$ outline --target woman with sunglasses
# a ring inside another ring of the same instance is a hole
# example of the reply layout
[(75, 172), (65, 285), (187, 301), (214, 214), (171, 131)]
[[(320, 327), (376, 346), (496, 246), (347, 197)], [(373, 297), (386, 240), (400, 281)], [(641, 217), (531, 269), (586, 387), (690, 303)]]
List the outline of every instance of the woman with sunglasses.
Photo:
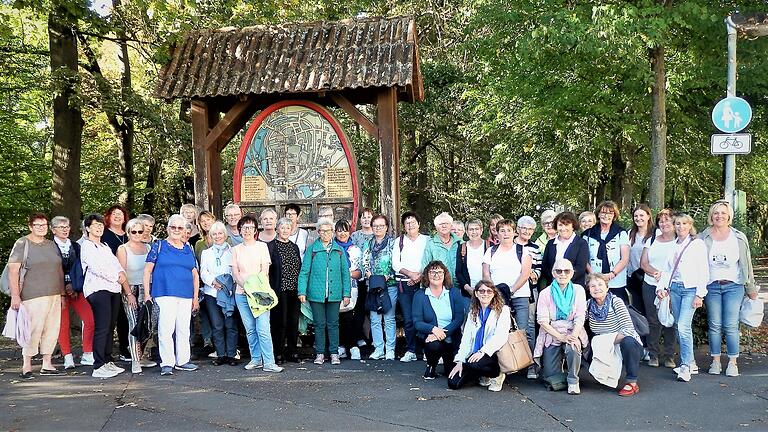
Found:
[(448, 369), (458, 349), (461, 336), (461, 328), (465, 315), (465, 301), (460, 289), (451, 289), (453, 282), (448, 268), (440, 261), (431, 261), (425, 268), (422, 274), (421, 284), (426, 288), (419, 290), (414, 294), (413, 307), (413, 314), (414, 326), (418, 337), (424, 344), (424, 350), (427, 366), (423, 376), (427, 380), (435, 379), (437, 375), (436, 368), (440, 359), (443, 359), (445, 376), (448, 376)]
[(474, 288), (468, 317), (462, 331), (463, 335), (459, 349), (454, 359), (455, 365), (448, 376), (448, 388), (456, 390), (466, 383), (478, 378), (480, 385), (487, 386), (490, 391), (500, 391), (506, 376), (499, 368), (497, 353), (507, 340), (511, 325), (510, 308), (504, 304), (504, 300), (501, 294), (489, 280), (481, 280)]
[(130, 293), (122, 297), (124, 310), (127, 318), (129, 331), (128, 336), (131, 359), (131, 373), (142, 373), (142, 367), (155, 367), (158, 363), (142, 360), (142, 349), (140, 341), (130, 333), (137, 324), (137, 317), (138, 307), (144, 303), (143, 275), (150, 246), (143, 242), (144, 236), (144, 223), (135, 218), (128, 221), (126, 228), (129, 238), (128, 242), (118, 247), (117, 252), (117, 258), (127, 275)]
[(569, 394), (580, 394), (579, 379), (578, 375), (580, 369), (582, 348), (588, 344), (588, 338), (584, 326), (586, 314), (586, 297), (584, 288), (572, 282), (574, 271), (571, 263), (568, 259), (562, 258), (555, 262), (553, 270), (554, 279), (550, 286), (540, 292), (537, 307), (537, 320), (541, 329), (536, 341), (534, 359), (542, 368), (541, 378), (553, 385), (553, 381), (562, 382), (558, 376), (563, 374), (562, 361), (564, 355), (567, 362), (567, 385)]
[(377, 215), (372, 218), (371, 226), (373, 230), (373, 238), (365, 246), (363, 250), (363, 262), (364, 276), (368, 282), (367, 287), (371, 288), (371, 276), (384, 276), (386, 289), (391, 302), (391, 308), (383, 314), (376, 311), (370, 311), (370, 320), (371, 334), (375, 349), (369, 358), (375, 360), (383, 359), (390, 360), (395, 360), (396, 325), (395, 312), (398, 294), (397, 283), (392, 265), (392, 261), (394, 242), (389, 233), (389, 219), (384, 215)]
[(161, 375), (172, 375), (174, 369), (185, 371), (197, 371), (197, 366), (190, 362), (191, 351), (190, 346), (190, 321), (192, 312), (199, 310), (198, 296), (199, 292), (199, 277), (193, 249), (181, 239), (188, 223), (184, 216), (176, 214), (168, 218), (167, 229), (168, 236), (166, 240), (154, 242), (147, 256), (143, 277), (144, 299), (156, 301), (160, 311), (158, 322), (158, 337), (161, 362)]

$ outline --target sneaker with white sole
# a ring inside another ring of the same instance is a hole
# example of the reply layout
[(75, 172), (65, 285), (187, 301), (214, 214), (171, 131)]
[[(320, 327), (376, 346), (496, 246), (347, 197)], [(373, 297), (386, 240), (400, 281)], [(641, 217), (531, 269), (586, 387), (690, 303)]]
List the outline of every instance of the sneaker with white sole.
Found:
[(330, 359), (330, 363), (333, 365), (341, 365), (340, 356), (335, 354), (331, 354)]
[(358, 347), (354, 347), (349, 350), (350, 352), (350, 358), (353, 360), (360, 360), (361, 358), (360, 350)]
[(214, 358), (214, 359), (219, 357), (217, 352), (215, 350), (208, 354), (208, 358)]
[(580, 393), (580, 387), (579, 383), (574, 383), (576, 384), (568, 384), (568, 386), (567, 393), (573, 395), (579, 395)]
[(737, 364), (732, 362), (729, 362), (726, 368), (726, 370), (725, 375), (731, 377), (735, 377), (739, 376), (739, 372)]
[[(689, 366), (689, 374), (691, 375), (695, 375), (699, 374), (699, 369), (696, 363), (694, 363)], [(673, 370), (674, 373), (679, 374), (681, 368), (676, 366)]]
[(129, 356), (119, 355), (118, 359), (122, 362), (129, 362), (133, 359)]
[(719, 360), (714, 362), (714, 359), (710, 366), (708, 373), (714, 375), (718, 375), (722, 373), (722, 366)]
[(109, 362), (104, 365), (108, 367), (108, 369), (115, 371), (117, 374), (125, 372), (125, 369), (116, 365), (112, 362)]
[(131, 373), (133, 374), (137, 374), (142, 373), (142, 367), (140, 363), (132, 362), (131, 369)]
[(140, 362), (140, 364), (142, 368), (152, 368), (157, 366), (157, 362), (146, 359), (142, 359)]
[(80, 359), (80, 365), (87, 366), (91, 366), (95, 363), (94, 362), (93, 352), (87, 352), (83, 353)]
[(417, 360), (416, 354), (410, 351), (407, 351), (400, 359), (400, 361), (405, 363), (415, 361)]
[(369, 356), (369, 359), (374, 360), (379, 360), (385, 358), (385, 354), (384, 350), (375, 349), (373, 353)]
[(283, 372), (284, 368), (273, 363), (273, 364), (264, 365), (263, 370), (266, 372), (278, 373)]
[(385, 355), (385, 360), (395, 360), (395, 355), (394, 351), (387, 351)]
[(192, 372), (190, 371), (196, 371), (198, 368), (198, 366), (190, 362), (188, 362), (182, 365), (177, 365), (173, 367), (177, 370), (186, 371)]
[(74, 361), (73, 356), (70, 352), (70, 354), (66, 354), (64, 357), (64, 369), (71, 369), (75, 368), (75, 364)]
[(161, 376), (168, 376), (173, 375), (173, 368), (170, 366), (162, 366), (161, 369)]
[(241, 359), (240, 352), (239, 348), (237, 351), (236, 349), (236, 356), (235, 354), (234, 359), (239, 360)]
[(484, 387), (488, 387), (491, 383), (491, 378), (489, 377), (484, 377), (484, 376), (479, 378), (479, 385)]
[(324, 354), (317, 354), (315, 360), (312, 362), (317, 365), (321, 365), (324, 364), (325, 358)]
[(504, 381), (505, 381), (506, 375), (504, 372), (500, 372), (500, 373), (497, 377), (489, 379), (489, 383), (488, 390), (491, 391), (498, 392), (502, 390)]
[(347, 358), (347, 353), (345, 348), (343, 347), (339, 347), (338, 350), (338, 356), (340, 359)]
[(114, 377), (118, 375), (118, 372), (117, 372), (110, 368), (106, 364), (101, 367), (97, 369), (95, 369), (92, 373), (92, 377), (97, 378), (110, 378)]
[(690, 369), (688, 365), (682, 365), (678, 368), (677, 377), (677, 381), (689, 382), (691, 378), (691, 373)]
[(538, 379), (539, 375), (537, 369), (535, 365), (531, 365), (527, 370), (527, 376), (526, 374), (527, 379)]
[(257, 361), (251, 360), (249, 363), (244, 366), (245, 371), (246, 370), (252, 370), (263, 367), (263, 363), (261, 361)]

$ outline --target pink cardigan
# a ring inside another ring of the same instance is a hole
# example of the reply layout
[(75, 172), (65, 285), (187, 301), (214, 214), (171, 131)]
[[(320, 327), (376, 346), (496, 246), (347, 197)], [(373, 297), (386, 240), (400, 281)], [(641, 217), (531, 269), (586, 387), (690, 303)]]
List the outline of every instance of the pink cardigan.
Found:
[[(537, 322), (551, 325), (558, 331), (565, 334), (570, 334), (577, 323), (583, 326), (586, 316), (586, 297), (584, 288), (580, 285), (574, 283), (574, 305), (570, 314), (566, 320), (552, 320), (556, 315), (556, 307), (552, 298), (551, 292), (552, 286), (548, 287), (539, 293), (537, 308)], [(533, 356), (536, 358), (540, 358), (544, 349), (551, 345), (560, 345), (561, 343), (548, 333), (541, 329), (537, 338)], [(582, 348), (588, 345), (588, 337), (586, 331), (582, 326), (582, 331), (578, 336), (582, 343)]]

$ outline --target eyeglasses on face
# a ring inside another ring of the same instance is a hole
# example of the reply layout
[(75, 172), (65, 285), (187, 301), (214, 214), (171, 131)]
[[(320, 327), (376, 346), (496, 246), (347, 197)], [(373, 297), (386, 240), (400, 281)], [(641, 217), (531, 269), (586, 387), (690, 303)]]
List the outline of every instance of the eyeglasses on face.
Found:
[(247, 231), (254, 230), (257, 228), (253, 225), (245, 225), (241, 227), (242, 232), (243, 231)]
[(372, 225), (372, 228), (375, 229), (385, 229), (388, 227), (385, 225), (380, 225), (376, 224), (378, 225)]
[(53, 229), (57, 229), (66, 230), (70, 229), (70, 226), (68, 225), (61, 225), (53, 227)]
[(327, 234), (332, 232), (332, 229), (320, 229), (317, 231), (321, 234)]
[(559, 275), (569, 274), (574, 270), (568, 269), (554, 269), (554, 272)]
[(480, 288), (482, 289), (477, 289), (476, 292), (479, 295), (491, 295), (493, 294), (493, 290), (485, 288), (486, 289)]
[(536, 229), (532, 227), (519, 227), (518, 229), (521, 231), (530, 232), (532, 232)]
[(288, 217), (292, 216), (296, 216), (298, 214), (294, 211), (286, 211), (285, 214), (285, 216), (289, 216)]
[(180, 231), (185, 229), (185, 227), (183, 226), (175, 226), (171, 225), (170, 227), (169, 225), (169, 229), (175, 231)]
[(443, 270), (433, 270), (429, 271), (429, 274), (433, 276), (441, 276), (445, 273), (444, 272)]
[(35, 228), (43, 228), (48, 227), (48, 223), (34, 223), (31, 225)]
[(131, 234), (142, 234), (145, 232), (142, 230), (140, 231), (130, 231)]

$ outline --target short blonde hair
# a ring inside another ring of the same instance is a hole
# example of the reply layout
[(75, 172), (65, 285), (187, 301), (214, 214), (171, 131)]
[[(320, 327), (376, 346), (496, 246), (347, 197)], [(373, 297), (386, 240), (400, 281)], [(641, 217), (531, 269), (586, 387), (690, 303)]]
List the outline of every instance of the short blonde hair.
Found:
[(447, 212), (443, 212), (434, 217), (434, 225), (438, 225), (443, 222), (447, 222), (447, 223), (452, 224), (453, 223), (453, 219), (451, 215)]
[(710, 226), (714, 226), (713, 219), (713, 215), (716, 210), (720, 207), (725, 207), (729, 217), (728, 223), (730, 224), (733, 223), (734, 215), (734, 211), (732, 205), (728, 201), (722, 200), (716, 200), (711, 206), (709, 210), (707, 222)]
[(674, 222), (675, 223), (679, 220), (681, 220), (689, 223), (691, 227), (689, 235), (694, 237), (697, 233), (697, 231), (694, 223), (694, 219), (689, 215), (681, 212), (674, 215), (673, 223)]

